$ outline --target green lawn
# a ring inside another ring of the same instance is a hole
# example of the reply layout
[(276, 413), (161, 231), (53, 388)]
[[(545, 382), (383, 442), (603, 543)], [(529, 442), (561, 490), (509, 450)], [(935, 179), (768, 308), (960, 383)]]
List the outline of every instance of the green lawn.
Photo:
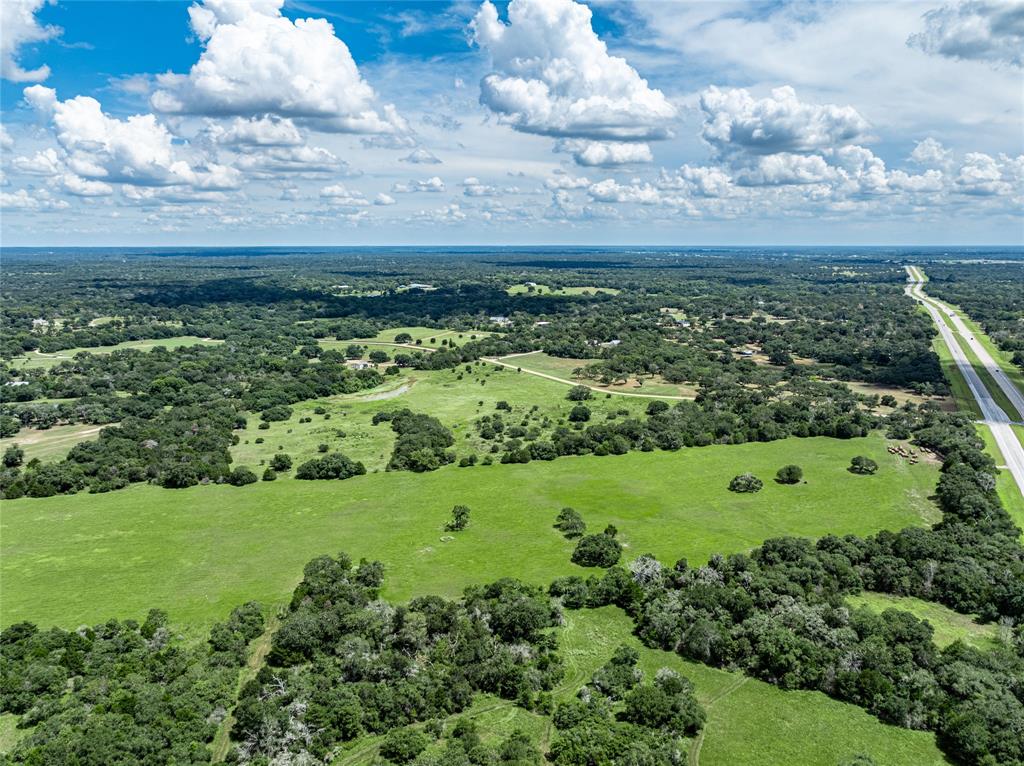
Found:
[(82, 441), (97, 438), (99, 432), (104, 426), (77, 423), (68, 425), (58, 425), (44, 430), (24, 428), (14, 437), (0, 439), (0, 451), (5, 450), (9, 445), (18, 444), (24, 449), (26, 461), (37, 458), (45, 462), (62, 459), (74, 445)]
[[(402, 600), (416, 594), (457, 595), (465, 585), (513, 575), (541, 585), (578, 569), (568, 561), (573, 545), (550, 527), (557, 510), (569, 504), (581, 512), (592, 529), (616, 524), (629, 558), (650, 551), (668, 564), (685, 555), (692, 562), (704, 562), (712, 553), (745, 550), (770, 537), (788, 534), (816, 537), (829, 532), (862, 534), (935, 521), (937, 511), (928, 499), (939, 474), (934, 464), (909, 465), (887, 453), (883, 437), (846, 441), (820, 438), (601, 457), (568, 457), (549, 462), (469, 468), (447, 467), (429, 474), (377, 473), (340, 482), (283, 480), (238, 488), (225, 485), (173, 490), (141, 485), (106, 494), (16, 500), (4, 502), (0, 570), (3, 581), (2, 625), (25, 619), (72, 628), (116, 616), (141, 618), (151, 606), (167, 608), (176, 624), (199, 632), (249, 598), (272, 604), (283, 602), (301, 576), (302, 565), (319, 553), (342, 551), (382, 560), (388, 568), (387, 597)], [(748, 496), (727, 492), (726, 485), (735, 474), (747, 469), (769, 480), (779, 466), (801, 463), (808, 483), (786, 487), (767, 480), (763, 492)], [(446, 543), (442, 528), (456, 502), (472, 508), (471, 527)], [(882, 468), (875, 476), (855, 476), (845, 469), (857, 453), (873, 457)]]
[[(846, 757), (863, 752), (885, 766), (937, 766), (948, 763), (936, 747), (934, 734), (887, 726), (855, 706), (839, 702), (817, 692), (786, 691), (736, 673), (689, 662), (672, 653), (646, 648), (633, 636), (631, 619), (617, 607), (607, 607), (595, 610), (565, 611), (565, 625), (557, 630), (561, 654), (566, 663), (566, 679), (552, 692), (556, 702), (571, 699), (601, 665), (609, 660), (617, 646), (624, 644), (636, 647), (641, 653), (640, 666), (649, 679), (662, 667), (669, 667), (690, 678), (708, 717), (703, 736), (687, 742), (689, 762), (709, 766), (736, 766), (740, 764), (785, 764), (789, 766), (834, 766)], [(493, 743), (519, 728), (546, 747), (556, 733), (548, 718), (523, 710), (506, 701), (483, 694), (463, 715), (473, 719), (481, 729), (485, 741)], [(367, 766), (373, 763), (381, 737), (364, 737), (350, 744), (334, 762), (335, 766)]]
[(904, 597), (865, 591), (858, 595), (846, 597), (850, 606), (859, 607), (865, 606), (878, 613), (891, 608), (910, 612), (920, 619), (929, 621), (934, 630), (934, 641), (938, 647), (944, 647), (959, 639), (970, 645), (982, 649), (992, 648), (998, 641), (998, 626), (994, 624), (979, 624), (970, 617), (956, 612), (940, 604), (921, 600), (913, 597)]
[(49, 354), (38, 353), (34, 352), (12, 358), (6, 365), (14, 370), (40, 368), (50, 368), (65, 360), (72, 359), (77, 353), (86, 352), (96, 354), (108, 354), (116, 350), (131, 349), (147, 351), (157, 347), (172, 349), (186, 346), (199, 345), (211, 345), (223, 342), (218, 340), (200, 338), (196, 336), (179, 336), (168, 338), (133, 341), (129, 341), (110, 346), (85, 347), (69, 349)]

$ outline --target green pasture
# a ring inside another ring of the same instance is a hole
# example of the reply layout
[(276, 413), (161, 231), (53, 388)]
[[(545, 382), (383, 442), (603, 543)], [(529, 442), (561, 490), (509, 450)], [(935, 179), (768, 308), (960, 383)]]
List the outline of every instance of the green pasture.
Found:
[[(2, 625), (25, 619), (72, 628), (116, 616), (142, 618), (151, 606), (167, 608), (176, 624), (201, 633), (236, 605), (254, 598), (272, 606), (285, 600), (301, 576), (302, 566), (316, 554), (341, 551), (382, 560), (388, 569), (386, 597), (403, 600), (417, 594), (457, 595), (464, 586), (510, 575), (539, 585), (579, 569), (568, 561), (573, 545), (550, 527), (558, 509), (571, 504), (594, 530), (615, 523), (626, 546), (626, 560), (649, 551), (668, 564), (683, 556), (700, 563), (714, 553), (747, 550), (767, 538), (789, 534), (816, 537), (832, 532), (861, 534), (933, 522), (938, 512), (928, 499), (938, 478), (936, 465), (911, 465), (887, 453), (885, 440), (877, 435), (850, 441), (816, 438), (610, 456), (568, 457), (549, 462), (460, 468), (449, 466), (428, 474), (375, 473), (341, 482), (281, 480), (240, 487), (220, 485), (171, 490), (141, 484), (117, 492), (6, 501), (3, 508), (0, 568), (3, 584)], [(470, 528), (448, 540), (442, 528), (456, 502), (472, 508)], [(730, 493), (728, 480), (744, 470), (765, 478), (765, 488), (753, 496)], [(802, 464), (808, 483), (787, 487), (770, 481), (778, 467), (791, 463)], [(871, 456), (882, 467), (875, 476), (856, 476), (845, 469), (856, 454)]]
[(867, 607), (877, 613), (892, 609), (910, 612), (919, 619), (928, 621), (934, 630), (934, 641), (937, 646), (944, 647), (958, 640), (980, 649), (992, 648), (998, 641), (998, 626), (994, 624), (981, 624), (976, 622), (969, 616), (958, 613), (938, 603), (926, 601), (917, 598), (864, 591), (860, 595), (846, 597), (847, 602), (853, 607)]
[(15, 370), (41, 368), (50, 368), (64, 361), (72, 359), (77, 353), (108, 354), (116, 350), (130, 349), (148, 351), (158, 347), (170, 349), (195, 345), (214, 345), (223, 341), (193, 336), (177, 336), (169, 338), (129, 341), (109, 346), (83, 347), (64, 350), (50, 354), (35, 352), (12, 358), (5, 365)]

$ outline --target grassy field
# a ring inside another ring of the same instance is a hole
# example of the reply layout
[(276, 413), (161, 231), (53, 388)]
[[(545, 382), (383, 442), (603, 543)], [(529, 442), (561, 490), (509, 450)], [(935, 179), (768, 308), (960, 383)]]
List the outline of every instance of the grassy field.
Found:
[(209, 345), (221, 343), (222, 341), (191, 336), (179, 336), (168, 338), (148, 340), (130, 341), (110, 346), (85, 347), (69, 349), (51, 354), (35, 353), (35, 352), (12, 358), (6, 365), (14, 370), (40, 368), (50, 368), (61, 362), (73, 358), (77, 353), (86, 352), (96, 354), (108, 354), (114, 351), (128, 349), (147, 351), (157, 347), (172, 349), (192, 345)]
[[(540, 423), (546, 417), (555, 423), (567, 417), (574, 404), (566, 399), (566, 385), (481, 362), (466, 369), (430, 371), (406, 370), (375, 390), (298, 403), (289, 421), (272, 423), (268, 430), (256, 430), (257, 415), (251, 417), (252, 424), (232, 451), (235, 464), (257, 467), (280, 450), (290, 454), (297, 463), (316, 456), (318, 444), (324, 443), (363, 462), (370, 471), (385, 468), (395, 436), (387, 425), (371, 426), (372, 416), (379, 411), (407, 407), (417, 412), (430, 413), (451, 428), (456, 438), (455, 450), (460, 457), (476, 451), (482, 456), (490, 443), (481, 440), (470, 424), (479, 416), (495, 413), (498, 401), (506, 401), (512, 408), (512, 413), (501, 412), (504, 421), (510, 425), (530, 416), (532, 423)], [(641, 414), (647, 403), (643, 400), (620, 397), (608, 398), (597, 396), (587, 404), (592, 409), (592, 422), (600, 422), (613, 413)], [(320, 406), (330, 414), (329, 420), (313, 412)], [(313, 418), (310, 423), (299, 423), (305, 417)], [(256, 444), (256, 438), (264, 438), (263, 444)]]
[(913, 597), (905, 597), (864, 591), (860, 595), (846, 597), (850, 606), (859, 607), (865, 606), (878, 613), (890, 608), (910, 612), (920, 619), (929, 621), (934, 630), (934, 642), (940, 647), (944, 647), (958, 640), (981, 649), (991, 648), (998, 643), (998, 626), (994, 624), (979, 624), (967, 616), (956, 612), (940, 604), (921, 600)]
[[(506, 357), (501, 360), (527, 370), (555, 376), (568, 380), (593, 386), (599, 384), (595, 381), (577, 377), (573, 371), (594, 363), (597, 359), (585, 359), (554, 357), (540, 351), (531, 353)], [(669, 383), (659, 376), (643, 377), (642, 385), (635, 379), (628, 380), (625, 385), (599, 386), (609, 391), (692, 397), (696, 396), (696, 387)]]
[[(632, 623), (626, 614), (613, 606), (600, 609), (565, 612), (565, 625), (557, 630), (561, 654), (566, 662), (566, 679), (552, 692), (556, 702), (571, 699), (601, 665), (607, 662), (618, 645), (637, 647), (641, 655), (640, 666), (649, 679), (662, 667), (669, 667), (690, 678), (708, 717), (703, 735), (687, 742), (689, 763), (704, 766), (736, 766), (740, 764), (785, 764), (789, 766), (833, 766), (848, 756), (862, 753), (887, 766), (938, 766), (947, 762), (935, 745), (934, 734), (889, 727), (856, 707), (830, 699), (821, 693), (785, 691), (742, 675), (689, 662), (672, 653), (644, 648), (632, 634)], [(483, 729), (484, 740), (492, 744), (518, 728), (546, 746), (556, 734), (549, 719), (490, 696), (480, 696), (465, 714)], [(366, 766), (374, 762), (381, 737), (364, 737), (350, 744), (334, 762), (335, 766)]]
[(615, 288), (588, 286), (575, 286), (553, 289), (549, 285), (538, 284), (534, 286), (534, 292), (530, 292), (527, 284), (517, 284), (509, 287), (506, 291), (509, 295), (542, 295), (565, 296), (606, 294), (611, 295), (616, 295), (620, 293), (619, 289)]
[(74, 445), (80, 442), (97, 438), (99, 432), (104, 426), (77, 423), (69, 425), (58, 425), (44, 430), (24, 428), (14, 437), (0, 439), (0, 451), (5, 450), (9, 445), (18, 444), (24, 449), (26, 461), (37, 458), (45, 462), (62, 459)]
[[(880, 435), (849, 441), (820, 438), (601, 457), (568, 457), (545, 463), (467, 468), (446, 467), (430, 474), (377, 473), (340, 482), (282, 480), (239, 488), (224, 485), (175, 490), (140, 485), (104, 495), (83, 494), (4, 502), (2, 532), (3, 625), (24, 619), (71, 628), (115, 616), (141, 618), (151, 606), (167, 608), (176, 624), (201, 632), (236, 605), (253, 598), (272, 605), (286, 599), (310, 557), (339, 550), (384, 561), (388, 571), (387, 597), (401, 599), (424, 593), (458, 594), (464, 586), (509, 575), (540, 584), (579, 569), (569, 562), (572, 544), (550, 527), (559, 508), (572, 504), (594, 529), (614, 522), (627, 548), (626, 559), (650, 551), (668, 564), (683, 556), (700, 563), (713, 553), (746, 550), (768, 537), (790, 534), (816, 537), (829, 532), (862, 534), (935, 521), (937, 511), (928, 499), (939, 474), (933, 464), (910, 465), (889, 454)], [(808, 483), (786, 487), (767, 480), (763, 492), (742, 496), (726, 490), (730, 478), (746, 469), (769, 480), (779, 466), (801, 463)], [(471, 527), (447, 543), (442, 528), (456, 502), (472, 508)], [(870, 455), (882, 468), (875, 476), (856, 476), (846, 471), (851, 456)]]

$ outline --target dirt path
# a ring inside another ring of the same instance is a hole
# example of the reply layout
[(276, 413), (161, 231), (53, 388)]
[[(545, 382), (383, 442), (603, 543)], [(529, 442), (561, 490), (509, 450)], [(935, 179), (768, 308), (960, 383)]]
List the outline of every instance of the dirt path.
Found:
[(651, 394), (617, 391), (597, 386), (580, 383), (567, 379), (517, 366), (504, 360), (526, 355), (534, 352), (528, 352), (521, 354), (515, 354), (499, 358), (491, 357), (481, 357), (481, 360), (489, 363), (518, 371), (570, 386), (582, 385), (592, 391), (599, 393), (605, 393), (620, 396), (639, 398), (686, 401), (692, 401), (692, 397), (672, 395)]
[(388, 400), (400, 396), (410, 390), (415, 381), (413, 379), (409, 384), (404, 384), (395, 389), (368, 395), (357, 397), (354, 401), (364, 402)]

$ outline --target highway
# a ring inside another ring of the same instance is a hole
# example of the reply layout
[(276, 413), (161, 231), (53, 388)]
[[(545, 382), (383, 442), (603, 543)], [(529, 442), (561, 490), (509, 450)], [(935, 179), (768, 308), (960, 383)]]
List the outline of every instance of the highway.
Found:
[[(960, 316), (949, 306), (924, 294), (924, 276), (917, 267), (907, 265), (908, 281), (905, 293), (921, 304), (930, 314), (979, 407), (983, 416), (982, 422), (990, 428), (1005, 464), (1022, 494), (1024, 494), (1024, 447), (1011, 427), (1012, 419), (995, 401), (964, 351), (956, 336), (960, 335), (1019, 412), (1024, 413), (1024, 397), (970, 330), (966, 326)], [(943, 315), (948, 316), (957, 331), (956, 335), (943, 319)]]

